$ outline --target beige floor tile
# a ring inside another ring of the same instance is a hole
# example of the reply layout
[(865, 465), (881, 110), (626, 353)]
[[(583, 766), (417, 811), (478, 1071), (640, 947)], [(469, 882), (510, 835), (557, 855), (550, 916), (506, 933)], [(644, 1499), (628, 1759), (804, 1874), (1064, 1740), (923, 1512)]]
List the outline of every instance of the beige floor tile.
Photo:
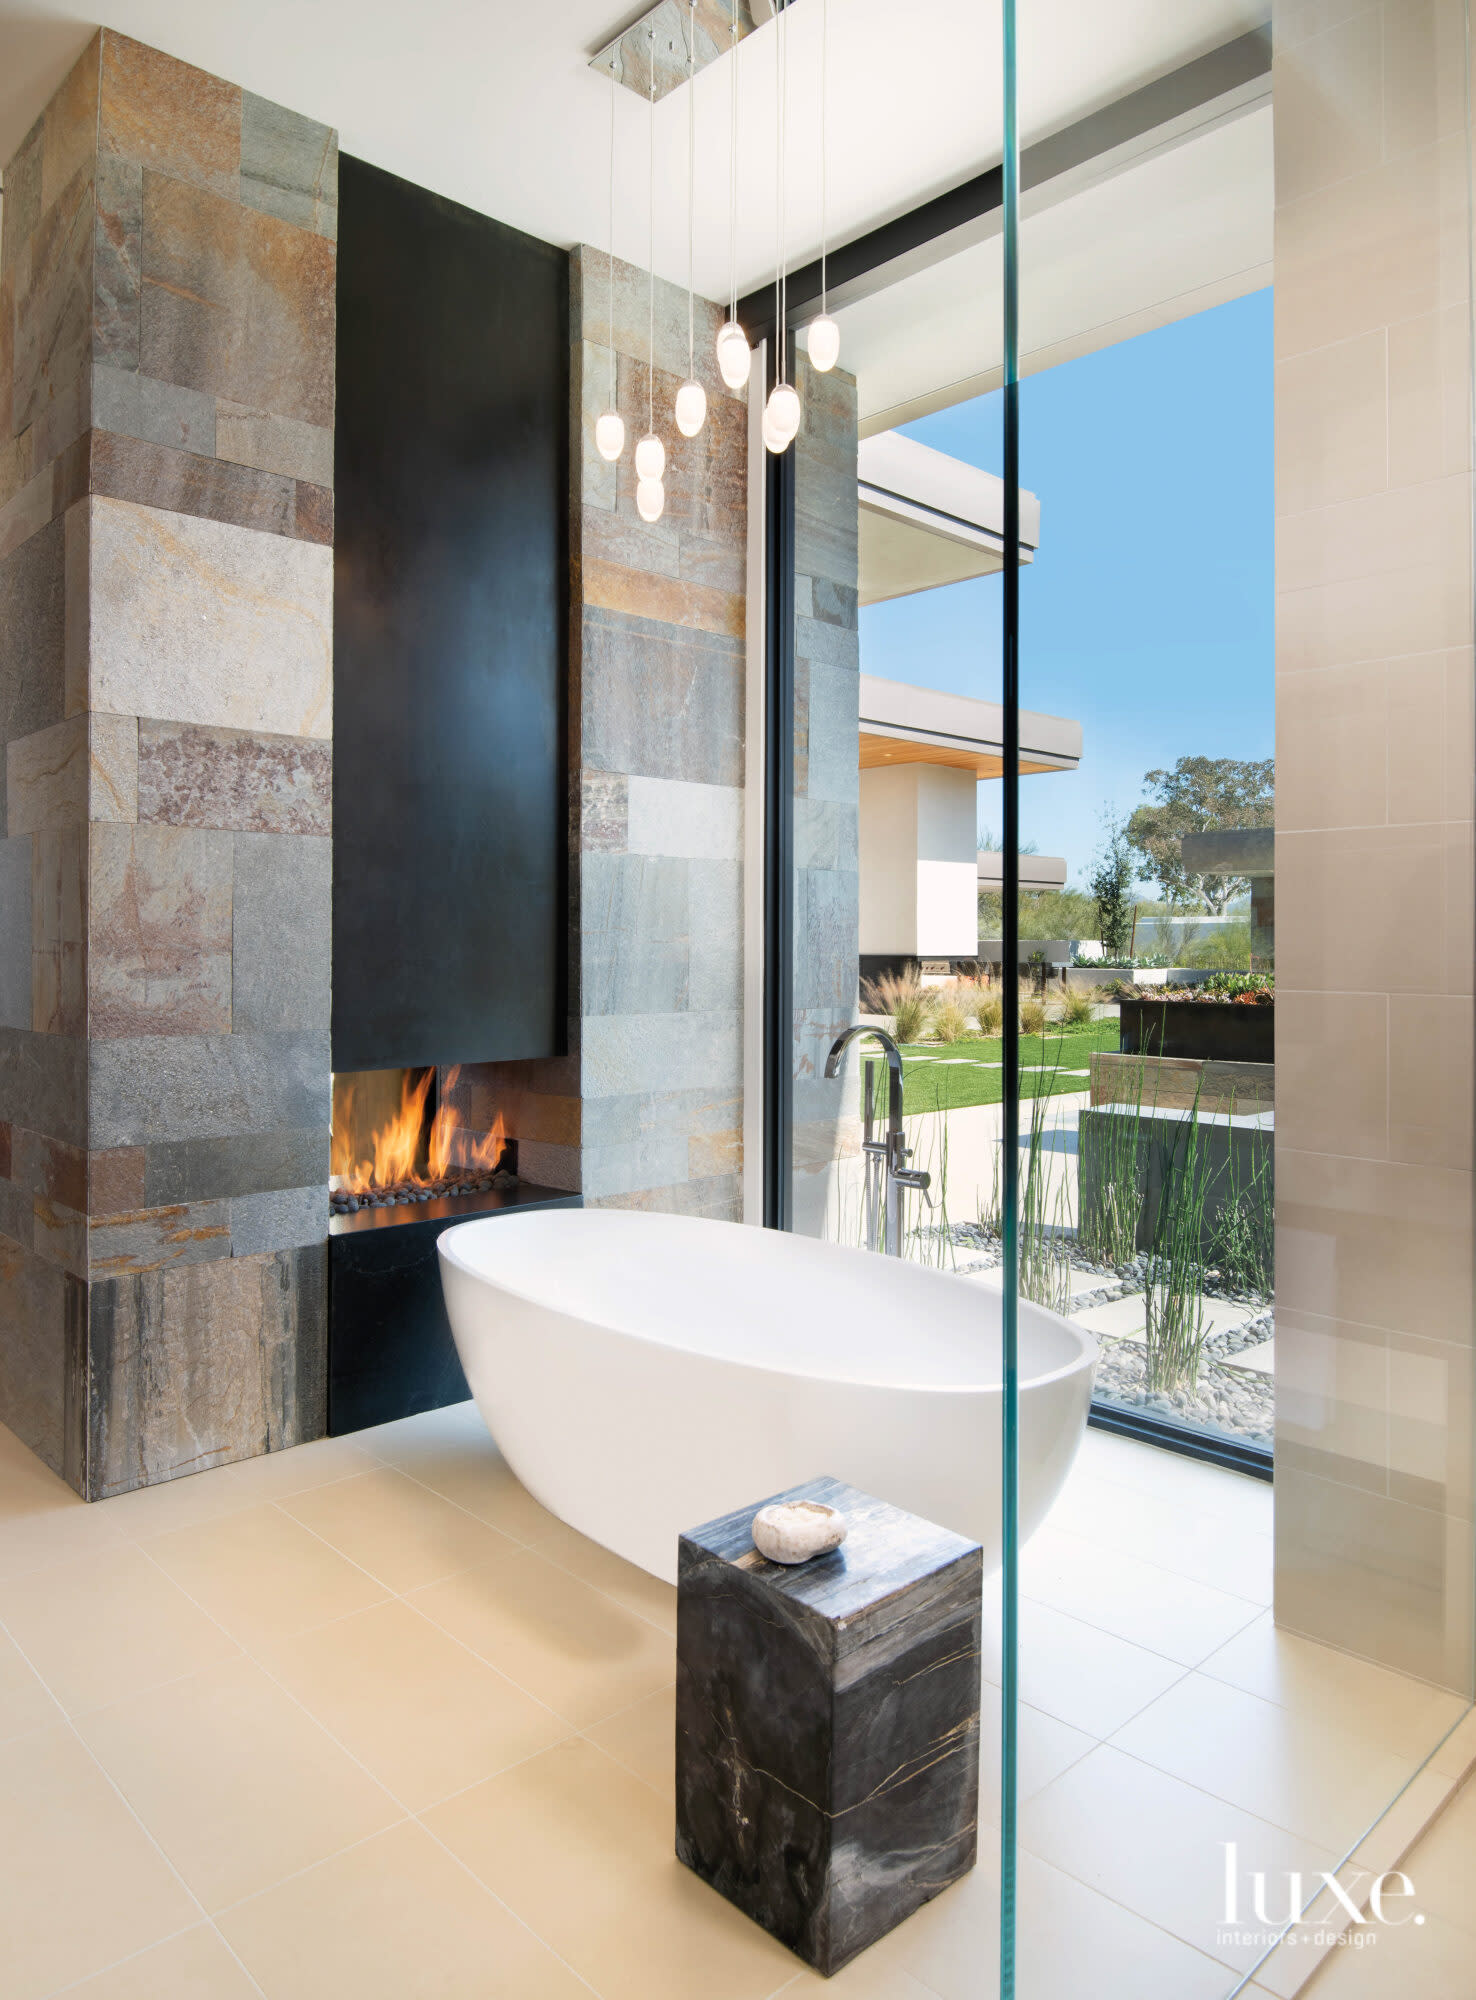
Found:
[(259, 2000), (259, 1991), (213, 1926), (203, 1924), (114, 1966), (72, 1990), (76, 2000)]
[(363, 1447), (519, 1543), (528, 1546), (563, 1526), (527, 1492), (508, 1466), (471, 1402), (358, 1435)]
[[(1018, 1881), (1017, 1990), (1023, 2000), (1183, 2000), (1224, 2000), (1233, 1982), (1226, 1968), (1032, 1855), (1021, 1854)], [(876, 1950), (917, 1977), (943, 2000), (979, 2000), (996, 1992), (999, 1944), (997, 1848), (992, 1834), (981, 1842), (980, 1864), (970, 1875), (915, 1913)]]
[(536, 1544), (539, 1554), (603, 1592), (675, 1638), (677, 1593), (675, 1587), (653, 1576), (562, 1523)]
[(137, 1548), (124, 1546), (0, 1584), (0, 1618), (65, 1710), (74, 1716), (237, 1654), (236, 1644)]
[(568, 1724), (405, 1603), (392, 1602), (272, 1643), (267, 1664), (310, 1712), (413, 1812), (545, 1748), (568, 1733)]
[(1476, 1708), (1467, 1712), (1432, 1753), (1430, 1760), (1431, 1768), (1462, 1781), (1476, 1769)]
[(589, 2000), (588, 1988), (420, 1827), (407, 1822), (233, 1909), (220, 1919), (220, 1928), (270, 2000)]
[(403, 1818), (402, 1808), (254, 1662), (241, 1658), (89, 1715), (77, 1725), (84, 1739), (207, 1911), (215, 1912)]
[(1103, 1483), (1145, 1491), (1162, 1504), (1188, 1507), (1256, 1533), (1271, 1535), (1275, 1492), (1270, 1482), (1235, 1473), (1100, 1430), (1089, 1429), (1083, 1437), (1067, 1492), (1071, 1493)]
[(110, 1516), (120, 1536), (133, 1540), (145, 1540), (216, 1520), (376, 1469), (377, 1460), (348, 1438), (325, 1438), (283, 1451), (264, 1454), (96, 1503)]
[(663, 1688), (584, 1732), (599, 1747), (655, 1789), (664, 1799), (671, 1800), (674, 1794), (675, 1731), (675, 1684)]
[(121, 1494), (95, 1504), (95, 1510), (106, 1515), (120, 1540), (137, 1541), (229, 1515), (261, 1501), (232, 1476), (234, 1466), (221, 1466)]
[[(1186, 1670), (1169, 1660), (1029, 1599), (1021, 1604), (1021, 1698), (1031, 1706), (1099, 1740), (1110, 1735), (1170, 1689)], [(996, 1593), (986, 1599), (983, 1634), (983, 1672), (986, 1680), (999, 1683), (1000, 1620)]]
[(1415, 1885), (1415, 1905), (1476, 1938), (1476, 1818), (1476, 1786), (1468, 1785), (1446, 1804), (1444, 1810), (1413, 1847), (1394, 1863), (1376, 1851), (1375, 1836), (1365, 1843), (1375, 1865), (1400, 1866)]
[(1140, 1558), (1127, 1547), (1109, 1546), (1047, 1523), (1022, 1552), (1021, 1589), (1024, 1595), (1185, 1666), (1197, 1665), (1258, 1616), (1257, 1604)]
[(5, 1427), (0, 1425), (0, 1581), (112, 1546), (124, 1539), (104, 1506), (88, 1505), (38, 1459)]
[(270, 1503), (152, 1539), (145, 1545), (147, 1552), (172, 1579), (249, 1649), (262, 1641), (324, 1623), (386, 1599), (385, 1587), (279, 1507)]
[(425, 1824), (607, 2000), (763, 2000), (797, 1969), (792, 1956), (677, 1862), (670, 1805), (585, 1739), (574, 1739), (434, 1809)]
[[(1183, 1494), (1181, 1476), (1171, 1471), (1160, 1491), (1146, 1483), (1120, 1484), (1103, 1478), (1073, 1483), (1051, 1515), (1051, 1525), (1188, 1578), (1214, 1590), (1244, 1598), (1261, 1607), (1270, 1604), (1273, 1584), (1273, 1546), (1268, 1524), (1264, 1530), (1250, 1525), (1251, 1509), (1246, 1508), (1240, 1521), (1196, 1504)], [(1229, 1484), (1253, 1485), (1236, 1474), (1216, 1473)]]
[(1373, 1942), (1339, 1948), (1330, 1953), (1312, 1981), (1301, 1990), (1306, 2000), (1471, 2000), (1476, 1991), (1476, 1941), (1440, 1917), (1430, 1915), (1424, 1925), (1407, 1924), (1378, 1932)]
[(803, 1996), (831, 1995), (840, 2000), (937, 2000), (937, 1995), (904, 1969), (879, 1962), (874, 1951), (868, 1951), (830, 1979), (807, 1970), (780, 1989), (784, 2000), (802, 2000)]
[[(1295, 2000), (1314, 1980), (1318, 1967), (1342, 1948), (1365, 1949), (1374, 1947), (1379, 1940), (1364, 1927), (1353, 1924), (1345, 1906), (1325, 1887), (1312, 1899), (1304, 1917), (1288, 1926), (1269, 1955), (1256, 1968), (1257, 1985), (1277, 1996), (1277, 2000)], [(1356, 1902), (1359, 1885), (1355, 1872), (1346, 1867), (1338, 1872), (1340, 1881)]]
[(284, 1509), (390, 1589), (402, 1593), (488, 1561), (512, 1547), (508, 1538), (422, 1485), (391, 1468), (380, 1467), (367, 1474), (283, 1500)]
[(1281, 1706), (1359, 1734), (1384, 1749), (1417, 1761), (1428, 1755), (1468, 1706), (1457, 1696), (1292, 1633), (1278, 1630), (1267, 1612), (1201, 1663), (1204, 1674)]
[(1366, 1740), (1197, 1674), (1190, 1674), (1115, 1734), (1114, 1746), (1239, 1808), (1338, 1853), (1347, 1853), (1411, 1775), (1412, 1763), (1371, 1746)]
[(673, 1640), (628, 1609), (533, 1551), (519, 1551), (483, 1568), (467, 1572), (413, 1594), (410, 1603), (577, 1727), (584, 1727), (624, 1709), (674, 1678)]
[(306, 1492), (374, 1469), (378, 1461), (352, 1437), (325, 1437), (287, 1450), (272, 1452), (224, 1466), (212, 1475), (239, 1493), (244, 1504), (259, 1504)]
[(68, 1725), (58, 1724), (0, 1746), (0, 1956), (6, 2000), (30, 2000), (80, 1979), (196, 1922), (199, 1910)]
[[(1032, 1797), (1095, 1747), (1098, 1739), (1022, 1702), (1018, 1711), (1018, 1796), (1021, 1802)], [(981, 1691), (980, 1819), (985, 1824), (998, 1825), (1000, 1810), (1001, 1754), (1001, 1699), (998, 1687), (986, 1681)]]
[(1438, 1820), (1457, 1792), (1456, 1781), (1427, 1766), (1415, 1774), (1411, 1781), (1359, 1843), (1351, 1859), (1375, 1876), (1402, 1866), (1414, 1847)]
[[(1251, 1970), (1272, 1938), (1244, 1935), (1262, 1930), (1252, 1913), (1249, 1873), (1261, 1872), (1278, 1885), (1287, 1869), (1310, 1875), (1336, 1867), (1341, 1856), (1235, 1808), (1114, 1749), (1102, 1745), (1022, 1806), (1020, 1839), (1029, 1851), (1202, 1952), (1242, 1973)], [(1227, 1842), (1236, 1843), (1240, 1886), (1232, 1924), (1226, 1921), (1226, 1853)]]
[(48, 1723), (61, 1720), (61, 1710), (21, 1652), (8, 1637), (0, 1632), (0, 1742)]

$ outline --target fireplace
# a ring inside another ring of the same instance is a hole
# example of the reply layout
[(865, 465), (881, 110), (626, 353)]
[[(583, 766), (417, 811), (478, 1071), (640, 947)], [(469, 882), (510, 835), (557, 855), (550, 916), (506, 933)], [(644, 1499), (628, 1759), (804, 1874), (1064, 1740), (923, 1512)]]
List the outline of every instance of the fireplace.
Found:
[(441, 1292), (436, 1242), (444, 1228), (474, 1217), (537, 1207), (579, 1207), (580, 1197), (526, 1181), (517, 1173), (517, 1145), (479, 1084), (481, 1072), (454, 1066), (338, 1073), (334, 1078), (329, 1212), (329, 1350), (328, 1427), (331, 1434), (351, 1432), (463, 1399), (470, 1393), (456, 1353)]
[(516, 1185), (516, 1144), (507, 1139), (500, 1114), (494, 1114), (484, 1130), (455, 1099), (462, 1066), (456, 1064), (444, 1071), (434, 1068), (368, 1071), (334, 1076), (329, 1201), (335, 1219), (367, 1211), (418, 1207), (436, 1200), (499, 1192)]

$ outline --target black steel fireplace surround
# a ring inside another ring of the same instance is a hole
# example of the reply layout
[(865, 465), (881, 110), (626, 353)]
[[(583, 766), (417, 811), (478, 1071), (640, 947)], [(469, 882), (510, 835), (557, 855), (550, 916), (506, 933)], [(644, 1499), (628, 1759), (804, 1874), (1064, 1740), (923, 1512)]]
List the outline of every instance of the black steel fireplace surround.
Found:
[(436, 1242), (446, 1227), (481, 1214), (509, 1215), (532, 1208), (581, 1207), (583, 1198), (521, 1181), (511, 1188), (470, 1196), (442, 1197), (408, 1208), (371, 1208), (331, 1219), (328, 1431), (336, 1436), (462, 1400), (470, 1393), (452, 1339), (441, 1291)]
[[(506, 1063), (563, 1054), (567, 1029), (568, 862), (569, 266), (564, 252), (345, 155), (340, 158), (335, 551), (332, 1063), (336, 1073)], [(524, 1182), (332, 1216), (329, 1243), (329, 1430), (336, 1435), (451, 1402), (467, 1394), (442, 1302), (435, 1243), (442, 1230), (470, 1216), (578, 1204), (578, 1196)]]

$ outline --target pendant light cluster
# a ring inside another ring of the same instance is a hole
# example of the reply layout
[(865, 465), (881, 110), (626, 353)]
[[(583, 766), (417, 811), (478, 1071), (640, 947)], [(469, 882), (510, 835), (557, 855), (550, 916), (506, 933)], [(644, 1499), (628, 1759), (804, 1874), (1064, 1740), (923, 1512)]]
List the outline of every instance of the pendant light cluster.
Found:
[[(786, 264), (788, 95), (788, 0), (778, 0), (775, 9), (776, 169), (776, 379), (766, 403), (761, 426), (765, 448), (777, 455), (787, 450), (800, 430), (803, 413), (799, 392), (789, 380)], [(648, 403), (646, 432), (635, 446), (636, 504), (642, 520), (656, 523), (665, 509), (665, 448), (654, 424), (655, 21), (648, 28)], [(729, 286), (727, 316), (716, 338), (716, 358), (723, 381), (732, 391), (744, 388), (751, 374), (752, 350), (737, 316), (736, 255), (739, 160), (739, 74), (735, 51), (739, 33), (737, 0), (730, 0)], [(695, 52), (697, 0), (688, 0), (686, 38), (688, 149), (688, 369), (675, 400), (674, 421), (684, 438), (699, 435), (707, 418), (707, 395), (695, 367), (694, 235), (695, 229)], [(821, 312), (808, 326), (806, 342), (810, 366), (827, 373), (839, 358), (840, 332), (828, 309), (828, 244), (826, 166), (828, 90), (828, 0), (821, 0), (820, 204), (821, 210)], [(606, 462), (618, 461), (624, 450), (625, 424), (616, 407), (613, 258), (616, 76), (611, 72), (608, 286), (611, 377), (609, 402), (594, 426), (596, 447)]]

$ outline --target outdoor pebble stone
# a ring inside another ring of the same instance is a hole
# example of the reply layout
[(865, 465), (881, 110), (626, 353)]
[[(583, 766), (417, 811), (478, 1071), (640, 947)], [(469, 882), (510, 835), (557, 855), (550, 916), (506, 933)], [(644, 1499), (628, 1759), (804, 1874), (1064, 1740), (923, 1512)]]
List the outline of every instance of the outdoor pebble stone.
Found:
[[(1145, 1349), (1140, 1342), (1097, 1335), (1101, 1353), (1095, 1382), (1098, 1399), (1199, 1429), (1220, 1432), (1257, 1447), (1272, 1449), (1274, 1425), (1274, 1388), (1269, 1378), (1243, 1369), (1229, 1369), (1217, 1365), (1274, 1338), (1274, 1307), (1268, 1299), (1228, 1284), (1216, 1268), (1204, 1272), (1203, 1296), (1253, 1307), (1253, 1315), (1237, 1327), (1209, 1336), (1204, 1343), (1200, 1376), (1195, 1389), (1165, 1393), (1148, 1389), (1145, 1382)], [(1100, 1288), (1071, 1294), (1070, 1313), (1142, 1293), (1148, 1274), (1149, 1257), (1144, 1252), (1122, 1267), (1101, 1266), (1071, 1247), (1069, 1270), (1102, 1278)], [(1003, 1257), (998, 1235), (977, 1223), (962, 1223), (943, 1233), (939, 1260), (947, 1269), (949, 1249), (970, 1253), (953, 1267), (970, 1273), (997, 1267)]]

